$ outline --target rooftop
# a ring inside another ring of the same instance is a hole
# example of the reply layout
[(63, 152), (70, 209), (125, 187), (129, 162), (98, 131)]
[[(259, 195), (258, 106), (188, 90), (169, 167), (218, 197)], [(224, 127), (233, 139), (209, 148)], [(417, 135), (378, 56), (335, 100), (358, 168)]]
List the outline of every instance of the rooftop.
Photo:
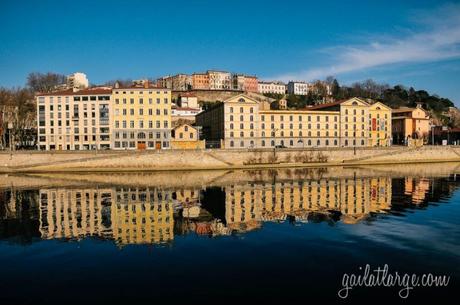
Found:
[(96, 95), (107, 94), (111, 94), (112, 90), (110, 87), (95, 87), (91, 88), (83, 89), (77, 91), (73, 91), (73, 89), (69, 89), (58, 91), (51, 92), (47, 93), (37, 93), (36, 96), (63, 96), (84, 95)]

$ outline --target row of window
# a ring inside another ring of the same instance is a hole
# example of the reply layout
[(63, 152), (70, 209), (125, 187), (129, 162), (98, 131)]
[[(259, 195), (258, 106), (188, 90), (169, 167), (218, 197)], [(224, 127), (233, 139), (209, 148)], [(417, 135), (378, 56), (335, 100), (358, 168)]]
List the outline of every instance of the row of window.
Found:
[[(138, 100), (138, 104), (142, 105), (144, 104), (144, 100), (143, 98), (139, 98)], [(169, 99), (167, 98), (163, 98), (163, 102), (164, 104), (168, 104), (169, 103)], [(122, 104), (127, 104), (127, 98), (122, 98), (121, 100)], [(130, 104), (135, 104), (135, 100), (134, 98), (130, 98), (129, 101)], [(115, 98), (115, 104), (118, 105), (120, 104), (120, 100), (119, 98)], [(153, 104), (153, 98), (148, 98), (148, 104)], [(160, 98), (156, 98), (156, 104), (161, 104), (161, 100)]]
[[(314, 117), (315, 116), (308, 115), (307, 117), (307, 121), (310, 122), (312, 121), (312, 117)], [(275, 115), (270, 115), (270, 121), (275, 121)], [(329, 122), (329, 116), (323, 116), (325, 122)], [(289, 115), (289, 121), (294, 121), (294, 117), (293, 115)], [(321, 121), (321, 116), (317, 115), (319, 116), (316, 116), (316, 121), (319, 122)], [(284, 115), (280, 115), (279, 118), (280, 121), (284, 121)], [(338, 116), (334, 116), (333, 122), (338, 122)], [(302, 121), (303, 116), (299, 115), (298, 117), (298, 121)], [(265, 115), (261, 115), (261, 121), (265, 121)]]
[[(109, 125), (109, 120), (105, 118), (101, 118), (100, 120), (99, 118), (99, 125), (104, 126)], [(83, 126), (88, 126), (88, 122), (91, 122), (91, 125), (94, 126), (96, 125), (96, 120), (90, 120), (90, 121), (85, 119), (83, 122)], [(41, 127), (46, 126), (46, 120), (43, 118), (39, 118), (39, 126)], [(63, 126), (63, 122), (60, 120), (58, 120), (56, 126), (60, 127)], [(56, 122), (53, 120), (49, 120), (49, 126), (53, 127), (55, 126), (54, 122)], [(69, 127), (70, 125), (70, 120), (65, 120), (65, 126)], [(73, 124), (75, 125), (79, 125), (77, 120), (77, 122)]]
[[(115, 94), (127, 94), (127, 91), (115, 91)], [(144, 92), (144, 91), (136, 91), (136, 93), (141, 94), (145, 93)], [(170, 92), (165, 90), (166, 91), (163, 91), (164, 94), (168, 94)], [(153, 91), (146, 91), (149, 94), (153, 94)], [(129, 94), (134, 94), (135, 91), (130, 91)], [(156, 94), (161, 94), (161, 91), (156, 91)]]
[[(84, 128), (82, 129), (83, 134), (87, 134), (91, 131), (93, 135), (97, 133), (97, 128), (93, 127), (92, 129)], [(109, 133), (110, 131), (108, 127), (103, 127), (99, 128), (99, 134)], [(39, 128), (39, 134), (46, 134), (46, 128)], [(80, 128), (75, 126), (74, 130), (74, 134), (79, 134), (80, 132)], [(65, 131), (66, 135), (71, 133), (71, 129), (70, 127), (66, 127)], [(55, 128), (50, 128), (49, 131), (50, 135), (55, 133)], [(62, 134), (62, 128), (58, 128), (57, 130), (57, 134)]]
[[(101, 135), (98, 137), (95, 135), (87, 135), (79, 136), (81, 135), (77, 135), (73, 136), (73, 141), (77, 142), (81, 141), (88, 142), (90, 141), (95, 142), (97, 139), (101, 141), (110, 141), (110, 136), (108, 135)], [(39, 138), (39, 142), (45, 142), (48, 140), (47, 139), (52, 143), (56, 141), (61, 141), (65, 139), (66, 142), (70, 142), (72, 138), (70, 135), (62, 136), (53, 136), (55, 135), (48, 136), (40, 135)]]
[[(148, 136), (148, 139), (161, 139), (161, 132), (148, 132), (147, 134), (143, 132), (138, 132), (140, 133), (137, 133), (137, 139), (146, 139)], [(135, 139), (136, 137), (136, 136), (135, 132), (115, 132), (115, 139)], [(169, 133), (165, 132), (163, 134), (163, 138), (168, 138), (168, 134)]]
[[(121, 109), (121, 115), (126, 116), (128, 112), (128, 109)], [(142, 108), (138, 109), (138, 115), (144, 115), (144, 110), (145, 109)], [(116, 116), (120, 115), (120, 109), (115, 109), (114, 111), (114, 115)], [(134, 115), (135, 113), (135, 109), (129, 109), (129, 115)], [(169, 112), (168, 109), (163, 109), (163, 115), (168, 115)], [(161, 115), (161, 109), (156, 109), (155, 114), (157, 115)], [(149, 108), (151, 109), (148, 109), (148, 115), (153, 115), (153, 109)]]
[[(243, 131), (240, 131), (239, 135), (241, 136), (239, 137), (243, 137), (248, 134)], [(277, 134), (281, 137), (284, 137), (285, 135), (284, 131), (281, 131)], [(232, 138), (233, 138), (235, 134), (232, 130), (229, 134), (231, 139)], [(261, 137), (266, 137), (267, 133), (264, 131), (261, 132)], [(277, 135), (276, 134), (273, 130), (270, 134), (270, 137), (274, 137)], [(253, 131), (249, 132), (249, 137), (254, 137), (255, 135)], [(294, 132), (290, 130), (289, 135), (290, 137), (294, 137)], [(317, 130), (316, 136), (319, 137), (321, 136), (321, 132)], [(298, 136), (302, 138), (303, 134), (302, 131), (299, 131)], [(326, 137), (329, 137), (330, 135), (329, 131), (326, 131), (325, 134)], [(308, 130), (308, 136), (310, 137), (312, 136), (312, 132)], [(333, 133), (336, 138), (338, 136), (338, 132), (336, 131)], [(348, 132), (345, 132), (346, 136), (348, 136)], [(364, 136), (364, 131), (362, 134), (363, 138)]]
[(137, 148), (139, 144), (144, 145), (149, 148), (158, 148), (157, 144), (158, 145), (159, 145), (164, 148), (170, 147), (169, 146), (169, 142), (167, 141), (158, 141), (154, 142), (154, 141), (141, 142), (137, 142), (138, 145), (136, 145), (136, 141), (115, 141), (114, 144), (114, 148)]
[[(304, 141), (302, 140), (295, 141), (292, 139), (286, 142), (280, 139), (279, 144), (275, 144), (275, 140), (271, 140), (270, 142), (263, 140), (261, 142), (261, 146), (264, 147), (268, 146), (275, 147), (275, 145), (279, 145), (283, 146), (287, 145), (292, 147), (296, 146), (296, 147), (304, 145)], [(328, 146), (332, 146), (330, 145), (337, 146), (338, 144), (338, 139), (332, 140), (327, 139), (321, 142), (321, 139), (316, 139), (316, 146), (322, 146), (320, 145)], [(344, 146), (348, 146), (351, 145), (355, 146), (360, 144), (362, 146), (366, 145), (364, 140), (359, 141), (355, 140), (350, 141), (346, 140), (344, 142)], [(305, 142), (306, 146), (312, 146), (314, 142), (310, 139)], [(239, 147), (245, 147), (245, 141), (239, 141)], [(254, 147), (254, 140), (249, 141), (249, 147)], [(235, 147), (235, 141), (231, 140), (230, 143), (230, 147)]]
[[(155, 127), (153, 127), (153, 121), (148, 121), (148, 128), (161, 128), (161, 123), (160, 121), (156, 121)], [(138, 123), (138, 128), (146, 128), (143, 120), (139, 120)], [(121, 122), (121, 128), (128, 128), (127, 126), (127, 122), (128, 121), (124, 120), (122, 121)], [(129, 128), (135, 128), (135, 123), (132, 119), (130, 122), (129, 120)], [(163, 128), (169, 128), (169, 123), (166, 119), (164, 122), (163, 120)], [(116, 120), (115, 123), (115, 128), (120, 128), (120, 121)]]

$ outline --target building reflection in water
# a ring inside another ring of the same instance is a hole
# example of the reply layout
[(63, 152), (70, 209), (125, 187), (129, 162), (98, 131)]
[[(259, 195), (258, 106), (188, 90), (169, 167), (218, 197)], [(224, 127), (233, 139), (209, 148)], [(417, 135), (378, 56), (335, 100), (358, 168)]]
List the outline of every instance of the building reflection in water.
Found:
[[(408, 177), (400, 179), (386, 177), (356, 178), (323, 178), (294, 180), (290, 179), (277, 179), (276, 173), (271, 179), (256, 179), (249, 183), (220, 186), (201, 190), (195, 188), (174, 189), (126, 187), (43, 188), (37, 191), (0, 190), (0, 238), (9, 238), (17, 231), (24, 219), (28, 219), (30, 237), (38, 236), (42, 239), (80, 239), (91, 236), (97, 238), (114, 240), (120, 246), (131, 244), (162, 244), (171, 242), (176, 234), (194, 234), (211, 236), (228, 235), (234, 233), (242, 233), (261, 228), (264, 222), (272, 221), (279, 222), (338, 221), (349, 224), (353, 224), (378, 214), (391, 212), (395, 204), (406, 202), (415, 207), (425, 204), (434, 198), (433, 194), (435, 179), (415, 178)], [(438, 187), (443, 193), (451, 194), (453, 188)], [(34, 227), (38, 233), (34, 235)], [(12, 220), (17, 226), (11, 225)]]

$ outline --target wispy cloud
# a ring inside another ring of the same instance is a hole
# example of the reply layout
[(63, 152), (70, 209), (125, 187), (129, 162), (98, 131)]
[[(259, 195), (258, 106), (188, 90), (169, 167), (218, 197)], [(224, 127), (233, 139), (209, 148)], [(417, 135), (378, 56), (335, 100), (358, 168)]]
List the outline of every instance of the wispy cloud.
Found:
[(460, 58), (460, 4), (447, 4), (433, 11), (419, 11), (409, 18), (422, 30), (417, 31), (407, 30), (405, 35), (396, 37), (385, 35), (386, 38), (369, 38), (367, 42), (359, 45), (343, 45), (331, 47), (320, 51), (326, 52), (328, 58), (324, 65), (314, 67), (308, 70), (292, 72), (279, 75), (273, 78), (286, 81), (291, 80), (311, 80), (321, 78), (330, 75), (338, 75), (351, 72), (355, 72), (386, 65), (396, 64), (432, 62)]

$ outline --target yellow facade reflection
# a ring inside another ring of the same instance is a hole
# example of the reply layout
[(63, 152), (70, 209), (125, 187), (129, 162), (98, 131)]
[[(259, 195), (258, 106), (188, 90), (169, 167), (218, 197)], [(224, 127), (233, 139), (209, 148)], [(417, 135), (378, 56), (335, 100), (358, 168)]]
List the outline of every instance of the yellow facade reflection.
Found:
[[(382, 177), (369, 177), (326, 178), (295, 180), (277, 180), (276, 176), (271, 179), (256, 180), (252, 183), (225, 185), (217, 193), (224, 195), (225, 201), (204, 200), (200, 189), (190, 188), (172, 189), (128, 187), (96, 188), (57, 188), (43, 189), (39, 191), (40, 229), (41, 236), (46, 239), (60, 238), (77, 239), (92, 236), (113, 240), (121, 246), (128, 244), (161, 244), (174, 240), (175, 221), (180, 234), (191, 233), (212, 236), (227, 235), (233, 232), (245, 232), (260, 228), (264, 222), (271, 221), (278, 222), (287, 221), (330, 220), (353, 224), (367, 218), (372, 214), (385, 213), (391, 209), (392, 191), (392, 178), (388, 176)], [(428, 179), (407, 177), (398, 181), (399, 193), (409, 199), (412, 204), (424, 203), (432, 182)], [(224, 203), (225, 209), (217, 208)]]
[(250, 230), (259, 227), (253, 224), (263, 221), (282, 221), (291, 216), (298, 220), (303, 220), (307, 218), (309, 213), (322, 213), (326, 215), (333, 211), (340, 212), (345, 223), (354, 223), (366, 217), (372, 212), (383, 212), (391, 207), (391, 179), (387, 177), (380, 178), (336, 179), (326, 179), (289, 182), (283, 182), (237, 185), (226, 188), (226, 220), (228, 225), (235, 228), (244, 228), (244, 223)]
[(174, 226), (173, 209), (171, 198), (171, 192), (154, 189), (144, 189), (118, 188), (116, 191), (116, 199), (112, 209), (112, 214), (113, 236), (117, 243), (124, 244), (163, 243), (174, 239), (173, 230)]

